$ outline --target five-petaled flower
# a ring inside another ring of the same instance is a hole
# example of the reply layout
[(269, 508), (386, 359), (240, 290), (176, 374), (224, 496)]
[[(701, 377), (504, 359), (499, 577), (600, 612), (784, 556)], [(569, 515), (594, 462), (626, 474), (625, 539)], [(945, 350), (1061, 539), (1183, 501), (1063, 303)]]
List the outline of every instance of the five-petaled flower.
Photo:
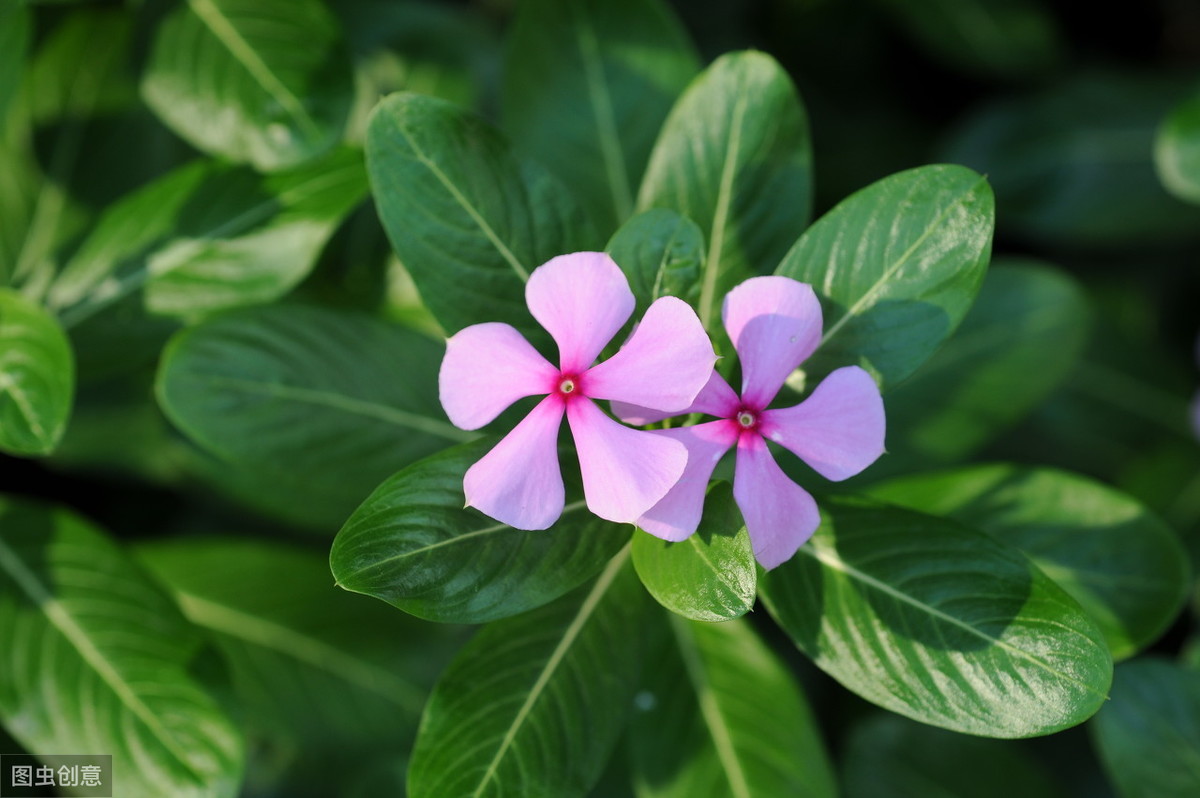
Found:
[(683, 474), (688, 459), (684, 443), (624, 426), (605, 415), (592, 399), (618, 400), (674, 414), (689, 406), (706, 383), (716, 361), (712, 346), (692, 308), (674, 296), (655, 300), (621, 350), (603, 363), (592, 365), (604, 347), (631, 317), (636, 301), (620, 268), (605, 253), (583, 252), (553, 258), (529, 275), (525, 298), (531, 314), (550, 334), (560, 350), (557, 368), (540, 355), (513, 326), (501, 323), (483, 323), (464, 328), (449, 339), (439, 375), (440, 400), (451, 422), (468, 431), (483, 427), (519, 398), (546, 395), (512, 431), (468, 470), (463, 481), (467, 504), (516, 529), (546, 529), (562, 514), (564, 490), (556, 442), (562, 418), (565, 413), (578, 451), (587, 506), (596, 515), (615, 522), (632, 523), (667, 494)]
[[(654, 432), (659, 436), (684, 443), (690, 453), (687, 467), (678, 484), (637, 522), (641, 528), (665, 540), (680, 541), (691, 535), (699, 525), (706, 488), (717, 462), (733, 445), (737, 446), (733, 494), (741, 511), (758, 561), (769, 570), (788, 560), (815, 531), (820, 521), (814, 498), (785, 475), (768, 450), (767, 439), (789, 449), (824, 477), (839, 481), (858, 473), (876, 460), (884, 450), (885, 417), (880, 392), (871, 376), (856, 365), (835, 370), (799, 405), (781, 409), (768, 408), (790, 373), (816, 349), (822, 338), (822, 311), (811, 286), (781, 276), (749, 278), (725, 296), (722, 319), (741, 361), (743, 381), (741, 397), (715, 372), (687, 411), (715, 415), (721, 420)], [(669, 416), (613, 402), (614, 414), (630, 423), (646, 424)]]

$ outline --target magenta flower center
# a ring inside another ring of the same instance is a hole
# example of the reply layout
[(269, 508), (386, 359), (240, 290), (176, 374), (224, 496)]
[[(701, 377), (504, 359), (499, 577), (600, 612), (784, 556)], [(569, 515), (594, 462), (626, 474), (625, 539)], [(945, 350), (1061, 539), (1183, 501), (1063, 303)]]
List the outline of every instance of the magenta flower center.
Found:
[(752, 430), (757, 426), (759, 421), (757, 413), (747, 408), (742, 408), (735, 414), (735, 420), (742, 430)]
[(564, 399), (567, 399), (581, 392), (581, 380), (580, 376), (572, 374), (561, 374), (555, 391)]

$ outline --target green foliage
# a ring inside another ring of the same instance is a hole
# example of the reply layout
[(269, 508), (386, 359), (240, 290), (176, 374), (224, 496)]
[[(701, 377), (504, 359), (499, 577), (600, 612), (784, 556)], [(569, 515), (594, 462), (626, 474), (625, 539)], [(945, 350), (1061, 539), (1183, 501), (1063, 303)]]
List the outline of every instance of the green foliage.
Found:
[(638, 213), (618, 229), (605, 249), (624, 272), (637, 301), (634, 317), (640, 318), (650, 303), (662, 296), (675, 296), (694, 304), (699, 298), (700, 275), (705, 259), (703, 234), (693, 221), (669, 209), (661, 208)]
[(1179, 104), (1170, 113), (1158, 130), (1154, 151), (1155, 164), (1159, 175), (1166, 188), (1178, 197), (1195, 204), (1200, 202), (1200, 95)]
[(0, 287), (0, 451), (23, 455), (44, 455), (53, 451), (63, 434), (71, 409), (74, 390), (74, 358), (66, 335), (53, 317), (15, 292)]

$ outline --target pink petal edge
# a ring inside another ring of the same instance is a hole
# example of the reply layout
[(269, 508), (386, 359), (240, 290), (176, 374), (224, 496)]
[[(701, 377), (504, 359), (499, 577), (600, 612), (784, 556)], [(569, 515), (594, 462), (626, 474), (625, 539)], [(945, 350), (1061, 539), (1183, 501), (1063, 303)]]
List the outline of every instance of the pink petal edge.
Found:
[(461, 429), (474, 430), (487, 424), (519, 398), (553, 392), (558, 371), (528, 343), (514, 327), (502, 323), (485, 323), (467, 327), (449, 338), (439, 372), (439, 399), (450, 421)]
[(785, 475), (770, 453), (764, 440), (758, 435), (742, 435), (739, 441), (735, 470), (734, 496), (744, 518), (756, 558), (765, 569), (770, 570), (789, 560), (817, 529), (821, 520), (816, 503), (809, 494)]
[(638, 519), (637, 525), (646, 532), (668, 541), (682, 541), (695, 532), (701, 520), (706, 492), (714, 469), (722, 457), (737, 442), (738, 432), (726, 419), (693, 426), (666, 430), (654, 430), (653, 434), (671, 438), (680, 442), (686, 447), (688, 456), (687, 465), (679, 480), (662, 499)]
[(689, 407), (679, 412), (664, 412), (618, 401), (611, 402), (613, 413), (626, 424), (641, 425), (654, 423), (673, 416), (692, 413), (702, 413), (722, 418), (730, 418), (735, 414), (740, 403), (738, 396), (717, 371), (713, 370), (704, 386)]

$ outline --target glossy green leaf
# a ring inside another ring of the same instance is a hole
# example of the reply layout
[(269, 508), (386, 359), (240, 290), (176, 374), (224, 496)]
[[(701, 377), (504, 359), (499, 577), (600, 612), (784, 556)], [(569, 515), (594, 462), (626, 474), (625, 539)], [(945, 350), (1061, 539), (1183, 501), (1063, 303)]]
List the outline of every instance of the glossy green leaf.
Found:
[(670, 209), (658, 208), (639, 213), (619, 228), (605, 249), (624, 272), (637, 301), (634, 317), (639, 319), (650, 303), (662, 296), (676, 296), (694, 306), (699, 297), (699, 278), (705, 259), (703, 234), (694, 222)]
[(1178, 197), (1193, 203), (1200, 204), (1200, 95), (1176, 106), (1159, 128), (1156, 137), (1154, 152), (1155, 163), (1159, 176), (1166, 188)]
[(450, 443), (471, 438), (445, 421), (433, 389), (442, 352), (441, 346), (413, 332), (350, 313), (296, 306), (265, 306), (225, 314), (179, 333), (167, 346), (160, 365), (156, 388), (160, 406), (173, 423), (205, 450), (237, 467), (284, 475), (296, 486), (298, 497), (335, 504), (343, 519), (377, 484), (398, 469)]
[(397, 94), (380, 101), (369, 122), (366, 146), (368, 169), (378, 211), (391, 243), (431, 311), (448, 333), (477, 322), (504, 321), (534, 336), (544, 335), (531, 318), (524, 304), (524, 283), (531, 271), (556, 255), (596, 248), (595, 233), (568, 191), (538, 167), (518, 162), (501, 136), (481, 118), (440, 100), (413, 94)]
[(1111, 699), (1089, 726), (1101, 759), (1121, 798), (1192, 798), (1200, 792), (1200, 671), (1183, 667), (1160, 658), (1149, 658), (1121, 665), (1116, 671)]
[(440, 798), (459, 795), (564, 798), (583, 796), (598, 779), (633, 703), (641, 665), (640, 627), (651, 608), (628, 563), (628, 548), (615, 556), (594, 582), (552, 604), (485, 627), (458, 655), (440, 679), (425, 710), (409, 768), (408, 793), (412, 798)]
[(1014, 548), (956, 522), (851, 497), (825, 497), (821, 528), (793, 559), (760, 579), (760, 594), (770, 612), (801, 650), (848, 689), (883, 707), (931, 725), (982, 736), (1008, 738), (1046, 734), (1083, 722), (1105, 701), (1113, 664), (1101, 633), (1077, 603)]
[(336, 20), (320, 0), (190, 0), (160, 23), (143, 77), (142, 92), (147, 103), (173, 131), (201, 150), (268, 171), (295, 165), (331, 148), (341, 137), (353, 98), (353, 78), (349, 55)]
[(467, 469), (490, 449), (492, 439), (459, 446), (414, 464), (385, 481), (353, 514), (335, 538), (329, 562), (340, 587), (380, 598), (416, 616), (437, 621), (478, 623), (514, 615), (550, 602), (594, 575), (629, 539), (630, 527), (611, 523), (589, 514), (583, 501), (569, 501), (560, 520), (547, 530), (524, 531), (499, 523), (464, 505), (463, 477)]
[(749, 51), (721, 56), (693, 82), (675, 104), (652, 151), (638, 198), (638, 208), (670, 207), (697, 223), (706, 236), (708, 250), (700, 280), (699, 316), (709, 330), (718, 324), (723, 294), (745, 278), (769, 271), (783, 256), (806, 225), (811, 211), (812, 174), (810, 142), (806, 115), (791, 80), (776, 61), (764, 53)]
[(935, 165), (913, 169), (884, 178), (844, 200), (806, 230), (778, 268), (777, 273), (811, 284), (822, 301), (824, 333), (819, 350), (803, 366), (810, 379), (842, 366), (857, 364), (874, 373), (886, 390), (918, 368), (957, 327), (971, 305), (983, 279), (990, 255), (994, 215), (993, 196), (985, 178), (961, 166)]
[(872, 489), (873, 496), (928, 513), (952, 517), (1021, 549), (1038, 568), (1073, 596), (1100, 627), (1115, 659), (1125, 659), (1159, 638), (1182, 608), (1190, 583), (1187, 555), (1175, 533), (1138, 502), (1119, 492), (1085, 477), (1046, 468), (1026, 468), (1008, 465), (984, 465), (893, 479)]
[(699, 621), (718, 622), (738, 617), (752, 609), (756, 595), (757, 573), (752, 546), (728, 483), (721, 482), (712, 487), (707, 495), (701, 524), (695, 533), (682, 542), (667, 542), (640, 530), (633, 538), (633, 563), (647, 591), (664, 607), (684, 617)]
[(880, 714), (859, 723), (852, 731), (846, 746), (842, 769), (845, 798), (913, 798), (917, 796), (937, 796), (941, 798), (1059, 798), (1066, 793), (1022, 741), (990, 740), (954, 733), (913, 722), (895, 715)]
[(659, 0), (522, 0), (509, 35), (503, 90), (504, 124), (519, 155), (540, 161), (575, 192), (605, 232), (630, 216), (642, 175), (659, 130), (677, 96), (700, 69), (696, 52), (670, 8)]
[(171, 601), (115, 544), (85, 521), (65, 511), (0, 498), (0, 635), (6, 643), (0, 655), (0, 716), (10, 733), (30, 752), (110, 753), (120, 794), (134, 798), (235, 796), (239, 792), (243, 754), (241, 737), (210, 694), (190, 675), (205, 647), (202, 634), (182, 617)]
[(74, 357), (65, 334), (54, 318), (41, 308), (11, 290), (0, 288), (0, 451), (21, 455), (44, 455), (52, 451), (61, 439), (70, 413), (74, 391)]
[(1089, 309), (1081, 287), (1068, 275), (1047, 265), (1011, 260), (991, 266), (976, 300), (954, 335), (911, 377), (886, 395), (889, 456), (878, 464), (884, 468), (920, 457), (927, 462), (948, 463), (968, 456), (1029, 413), (1066, 379), (1081, 353), (1088, 333)]
[(755, 634), (748, 622), (740, 620), (717, 624), (691, 623), (672, 616), (660, 659), (648, 662), (645, 689), (638, 694), (629, 743), (635, 770), (634, 781), (638, 798), (747, 798), (754, 796), (792, 796), (796, 798), (833, 798), (839, 794), (815, 719), (791, 671)]

